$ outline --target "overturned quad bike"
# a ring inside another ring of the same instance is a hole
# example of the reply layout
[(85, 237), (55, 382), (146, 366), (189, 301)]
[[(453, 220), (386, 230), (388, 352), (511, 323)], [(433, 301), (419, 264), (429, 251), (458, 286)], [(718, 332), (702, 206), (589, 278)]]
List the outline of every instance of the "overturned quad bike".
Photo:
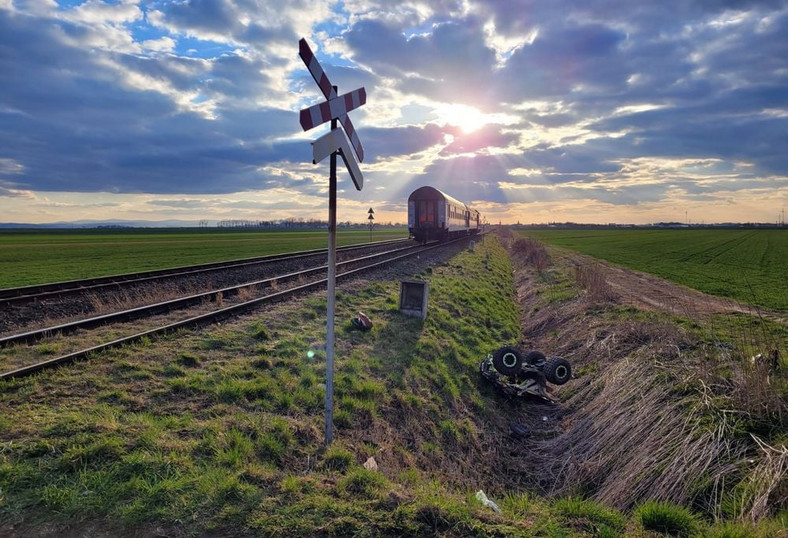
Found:
[(533, 350), (524, 354), (517, 348), (513, 346), (502, 346), (486, 356), (480, 363), (480, 374), (508, 395), (519, 396), (530, 394), (551, 401), (555, 400), (547, 391), (546, 381), (560, 386), (570, 381), (572, 373), (570, 363), (565, 359), (557, 357), (548, 359), (542, 352)]

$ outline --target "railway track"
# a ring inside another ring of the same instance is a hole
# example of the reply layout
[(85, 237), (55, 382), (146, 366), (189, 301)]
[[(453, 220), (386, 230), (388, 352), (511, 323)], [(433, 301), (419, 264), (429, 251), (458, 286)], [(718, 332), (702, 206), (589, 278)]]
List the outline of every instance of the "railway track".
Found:
[[(105, 350), (126, 345), (183, 328), (207, 325), (250, 310), (286, 299), (302, 293), (315, 291), (326, 287), (326, 266), (322, 264), (298, 271), (286, 272), (268, 278), (204, 292), (157, 303), (5, 336), (0, 339), (0, 347), (16, 356), (16, 360), (4, 361), (13, 363), (13, 369), (0, 373), (0, 380), (13, 379), (85, 358)], [(359, 274), (381, 268), (413, 256), (446, 246), (441, 244), (424, 247), (410, 243), (406, 246), (395, 245), (384, 252), (346, 260), (337, 264), (337, 281), (341, 282)], [(62, 345), (67, 334), (90, 332), (94, 344), (45, 360), (40, 360), (41, 345), (46, 354)], [(37, 344), (41, 341), (57, 340), (57, 345)], [(173, 311), (181, 312), (176, 320), (172, 316)]]
[[(327, 250), (323, 249), (204, 265), (143, 273), (139, 273), (8, 290), (0, 290), (7, 296), (0, 300), (0, 337), (30, 329), (53, 325), (100, 314), (149, 305), (206, 291), (231, 287), (257, 280), (263, 280), (282, 273), (284, 268), (292, 272), (324, 262)], [(338, 262), (365, 253), (381, 252), (393, 247), (414, 244), (406, 239), (346, 246), (338, 250)]]
[[(116, 289), (165, 280), (203, 275), (239, 269), (245, 270), (264, 265), (268, 265), (326, 255), (328, 249), (315, 249), (284, 254), (280, 254), (166, 269), (116, 275), (11, 288), (0, 289), (0, 309), (15, 305), (71, 296), (91, 292), (100, 292), (108, 288)], [(407, 239), (398, 239), (337, 247), (338, 255), (375, 247), (382, 247), (413, 242)]]

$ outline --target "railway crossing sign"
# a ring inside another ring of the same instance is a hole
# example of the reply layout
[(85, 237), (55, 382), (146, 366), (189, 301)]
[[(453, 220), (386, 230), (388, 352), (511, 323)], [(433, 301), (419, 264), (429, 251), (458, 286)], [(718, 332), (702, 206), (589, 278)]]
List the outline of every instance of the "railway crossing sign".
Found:
[[(306, 128), (302, 120), (305, 111), (301, 111), (302, 127), (305, 131), (336, 117), (343, 126), (358, 157), (358, 162), (363, 162), (364, 156), (364, 150), (352, 123), (346, 112), (363, 105), (366, 101), (366, 93), (363, 87), (347, 94), (338, 99), (336, 90), (326, 75), (304, 38), (299, 40), (299, 55), (307, 67), (324, 96), (328, 101), (328, 106), (330, 110), (332, 100), (336, 100), (334, 106), (338, 114)], [(348, 108), (346, 103), (349, 95), (352, 103), (357, 99), (359, 104)], [(341, 98), (345, 102), (346, 111), (342, 111), (339, 104)], [(326, 102), (320, 105), (326, 106)]]
[(366, 103), (366, 93), (364, 87), (358, 89), (302, 110), (300, 113), (300, 124), (305, 132), (332, 119), (341, 117), (350, 111)]
[[(361, 191), (363, 184), (363, 177), (354, 156), (354, 150), (359, 162), (363, 161), (364, 151), (348, 113), (366, 103), (366, 92), (363, 87), (339, 96), (306, 41), (303, 37), (299, 42), (299, 54), (327, 101), (309, 107), (300, 111), (299, 120), (302, 130), (307, 131), (326, 122), (331, 122), (331, 130), (313, 142), (313, 165), (330, 156), (329, 197), (327, 286), (326, 386), (325, 401), (325, 445), (331, 445), (333, 434), (333, 383), (336, 262), (336, 156), (341, 156), (357, 189)], [(342, 128), (337, 127), (340, 122)]]
[(357, 189), (361, 190), (363, 186), (363, 176), (352, 154), (346, 137), (341, 129), (333, 129), (319, 138), (313, 144), (313, 165), (321, 161), (326, 157), (336, 152), (341, 156), (350, 175)]

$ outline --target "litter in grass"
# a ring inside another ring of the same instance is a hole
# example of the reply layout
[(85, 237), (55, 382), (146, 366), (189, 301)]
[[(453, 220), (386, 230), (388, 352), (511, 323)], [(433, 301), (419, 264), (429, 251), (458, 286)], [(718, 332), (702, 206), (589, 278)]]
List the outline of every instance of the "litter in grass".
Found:
[(501, 514), (501, 511), (497, 504), (489, 499), (486, 495), (483, 490), (476, 491), (476, 498), (477, 500), (497, 513)]
[(351, 320), (351, 327), (358, 330), (363, 331), (369, 331), (372, 327), (372, 323), (369, 317), (364, 314), (363, 312), (359, 312), (357, 317), (356, 317)]

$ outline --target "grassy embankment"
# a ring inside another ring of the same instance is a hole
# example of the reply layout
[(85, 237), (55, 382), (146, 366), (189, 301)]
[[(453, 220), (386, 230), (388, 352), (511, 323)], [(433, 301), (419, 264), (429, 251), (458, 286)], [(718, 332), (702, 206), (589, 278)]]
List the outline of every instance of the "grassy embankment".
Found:
[[(4, 288), (160, 269), (246, 258), (327, 247), (327, 232), (323, 230), (299, 231), (252, 231), (204, 229), (183, 230), (175, 229), (110, 229), (106, 230), (56, 230), (36, 231), (0, 230), (0, 288)], [(371, 238), (368, 230), (340, 230), (337, 235), (338, 246), (368, 242)], [(371, 235), (373, 242), (407, 237), (407, 229), (384, 229), (374, 231)]]
[[(565, 325), (581, 317), (583, 325), (654, 325), (654, 321), (612, 305), (590, 304), (565, 267), (523, 268), (533, 280), (534, 318), (569, 307), (579, 308), (582, 316), (554, 317), (542, 333), (528, 323), (522, 336), (510, 260), (496, 240), (487, 240), (472, 252), (463, 252), (414, 276), (430, 281), (430, 312), (425, 322), (398, 313), (398, 281), (363, 281), (339, 293), (334, 445), (323, 449), (324, 297), (296, 301), (198, 333), (186, 332), (112, 352), (78, 364), (31, 378), (0, 384), (0, 534), (79, 532), (94, 534), (159, 530), (173, 536), (215, 532), (230, 535), (429, 535), (498, 536), (645, 535), (649, 531), (714, 536), (772, 536), (786, 529), (785, 514), (749, 523), (741, 516), (774, 480), (762, 454), (747, 452), (753, 463), (739, 462), (737, 450), (724, 457), (730, 471), (714, 466), (729, 481), (713, 492), (716, 476), (693, 476), (691, 502), (682, 507), (645, 494), (633, 505), (602, 504), (606, 475), (621, 480), (607, 452), (555, 451), (565, 441), (576, 443), (583, 401), (593, 403), (605, 389), (598, 384), (627, 378), (602, 374), (631, 360), (655, 368), (650, 342), (638, 342), (607, 357), (585, 356), (582, 345), (589, 336)], [(552, 346), (577, 363), (577, 376), (557, 393), (567, 407), (507, 400), (479, 379), (476, 368), (482, 355), (501, 344), (520, 340)], [(692, 428), (671, 433), (671, 446), (692, 446), (692, 436), (715, 430), (712, 410), (729, 405), (716, 394), (707, 394), (684, 371), (663, 373), (662, 394), (680, 396), (680, 402), (700, 411), (690, 416)], [(509, 439), (508, 422), (541, 420), (542, 414), (550, 420), (527, 441)], [(623, 416), (663, 415), (666, 410), (613, 400), (605, 393), (610, 408)], [(348, 320), (361, 309), (376, 323), (370, 333), (350, 332)], [(479, 488), (500, 505), (499, 515), (474, 499)], [(734, 442), (749, 438), (747, 422), (738, 424)], [(596, 431), (597, 449), (605, 449), (604, 431)], [(540, 495), (561, 490), (564, 498), (550, 500)], [(615, 453), (624, 454), (635, 447), (620, 442)], [(722, 365), (735, 374), (738, 357)], [(379, 472), (362, 466), (374, 456)], [(785, 432), (772, 432), (767, 440), (774, 444)], [(731, 520), (727, 523), (711, 523), (714, 514)], [(573, 476), (561, 476), (563, 468), (574, 468)]]

